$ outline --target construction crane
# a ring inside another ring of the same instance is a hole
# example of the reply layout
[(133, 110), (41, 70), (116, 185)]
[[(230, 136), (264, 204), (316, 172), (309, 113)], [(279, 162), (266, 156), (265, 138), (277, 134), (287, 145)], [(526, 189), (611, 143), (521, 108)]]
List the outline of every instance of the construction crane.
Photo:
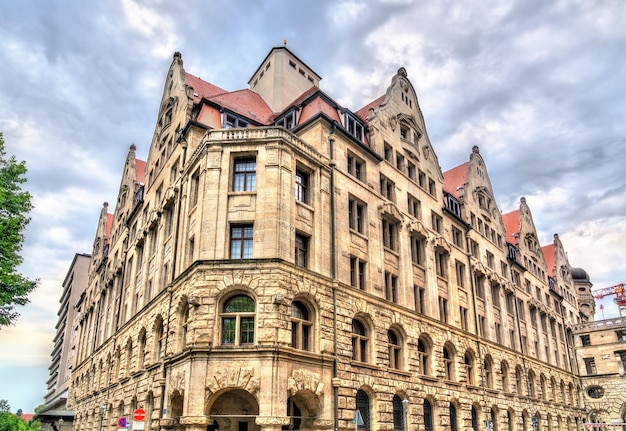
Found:
[(624, 290), (624, 282), (616, 285), (592, 291), (591, 293), (595, 299), (602, 299), (607, 296), (615, 295), (614, 301), (617, 305), (620, 313), (620, 317), (626, 317), (626, 293)]

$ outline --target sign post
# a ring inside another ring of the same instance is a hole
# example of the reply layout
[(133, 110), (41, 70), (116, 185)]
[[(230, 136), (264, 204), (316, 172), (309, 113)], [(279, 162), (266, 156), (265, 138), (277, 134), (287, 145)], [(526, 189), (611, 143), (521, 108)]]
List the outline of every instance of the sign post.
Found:
[(145, 410), (141, 408), (139, 408), (134, 411), (133, 416), (133, 430), (144, 430), (145, 428), (145, 424), (144, 419), (145, 421), (146, 414)]
[(118, 427), (119, 431), (126, 431), (128, 424), (126, 417), (120, 417), (117, 422)]

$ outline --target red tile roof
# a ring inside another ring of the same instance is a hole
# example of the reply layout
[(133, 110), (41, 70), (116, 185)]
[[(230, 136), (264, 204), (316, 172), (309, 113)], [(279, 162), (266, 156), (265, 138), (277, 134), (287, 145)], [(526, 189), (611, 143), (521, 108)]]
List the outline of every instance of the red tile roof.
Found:
[(305, 121), (312, 117), (319, 112), (323, 112), (324, 113), (334, 120), (335, 120), (340, 124), (342, 124), (337, 109), (329, 105), (320, 95), (314, 99), (304, 107), (300, 116), (299, 124), (301, 124)]
[(33, 413), (22, 413), (20, 417), (22, 419), (27, 422), (29, 422), (34, 418), (35, 414)]
[(135, 171), (136, 181), (141, 184), (145, 184), (145, 179), (146, 161), (141, 160), (139, 159), (135, 159)]
[(105, 233), (106, 243), (108, 244), (110, 241), (110, 237), (114, 215), (110, 213), (107, 213), (107, 215), (105, 227)]
[(444, 181), (443, 190), (449, 193), (456, 198), (459, 199), (461, 198), (460, 188), (464, 186), (466, 182), (469, 169), (469, 161), (462, 164), (443, 173)]
[(370, 109), (375, 107), (378, 106), (383, 103), (385, 99), (385, 95), (383, 95), (363, 107), (354, 113), (359, 117), (359, 118), (365, 122), (367, 122), (367, 119), (369, 112)]
[(207, 99), (222, 93), (226, 93), (226, 90), (223, 89), (205, 81), (200, 78), (185, 72), (185, 83), (190, 86), (194, 89), (194, 103), (198, 103), (203, 97)]
[(514, 245), (516, 242), (513, 237), (515, 235), (519, 233), (520, 225), (520, 213), (519, 209), (502, 215), (502, 219), (506, 232), (506, 241)]
[(554, 274), (555, 252), (555, 248), (554, 244), (550, 244), (542, 247), (542, 249), (546, 263), (548, 276), (554, 277)]
[(236, 91), (224, 93), (207, 98), (211, 101), (245, 117), (264, 124), (269, 124), (274, 116), (273, 112), (261, 97), (260, 95), (248, 89), (245, 89)]

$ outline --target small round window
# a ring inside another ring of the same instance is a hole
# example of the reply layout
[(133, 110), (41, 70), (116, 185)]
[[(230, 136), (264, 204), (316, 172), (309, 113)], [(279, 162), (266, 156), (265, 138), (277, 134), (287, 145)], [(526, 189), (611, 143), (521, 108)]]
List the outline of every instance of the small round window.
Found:
[(602, 387), (598, 386), (592, 386), (588, 387), (587, 392), (588, 396), (592, 398), (602, 398), (604, 395), (604, 390)]

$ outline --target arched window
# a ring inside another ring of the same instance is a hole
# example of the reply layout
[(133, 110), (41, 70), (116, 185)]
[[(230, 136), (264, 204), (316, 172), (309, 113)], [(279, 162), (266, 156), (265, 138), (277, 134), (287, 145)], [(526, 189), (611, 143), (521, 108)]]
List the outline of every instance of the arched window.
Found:
[(491, 431), (498, 431), (497, 413), (497, 409), (494, 405), (491, 410), (490, 418), (492, 425)]
[(502, 388), (503, 392), (508, 393), (510, 389), (509, 386), (509, 369), (508, 364), (506, 361), (502, 361), (501, 364), (501, 378)]
[(562, 404), (566, 404), (566, 394), (565, 385), (563, 380), (561, 380), (560, 385), (560, 390), (561, 400)]
[(544, 400), (546, 400), (547, 396), (547, 391), (546, 378), (544, 374), (543, 373), (540, 375), (541, 397)]
[(478, 413), (475, 406), (472, 405), (471, 410), (471, 419), (472, 427), (473, 431), (479, 431), (479, 426)]
[(369, 398), (366, 392), (362, 390), (358, 390), (356, 394), (356, 408), (359, 412), (363, 421), (363, 425), (357, 427), (358, 430), (369, 431), (370, 429), (370, 407)]
[(418, 340), (418, 354), (420, 369), (421, 374), (426, 375), (430, 375), (430, 349), (428, 345), (421, 336)]
[(353, 319), (352, 324), (352, 359), (356, 361), (367, 362), (368, 358), (367, 354), (368, 350), (369, 338), (365, 327), (362, 322), (356, 319)]
[(550, 381), (551, 391), (551, 398), (553, 402), (556, 402), (557, 400), (557, 385), (556, 380), (553, 376)]
[(444, 346), (443, 351), (443, 359), (444, 365), (445, 379), (451, 381), (455, 380), (454, 359), (454, 354), (450, 346)]
[(433, 412), (432, 405), (428, 399), (424, 399), (423, 406), (423, 414), (425, 431), (433, 431), (434, 429)]
[(520, 367), (518, 365), (515, 370), (515, 383), (516, 387), (517, 395), (523, 395), (523, 373)]
[(255, 303), (253, 299), (246, 295), (234, 295), (224, 302), (222, 309), (221, 319), (222, 323), (222, 344), (227, 345), (231, 344), (236, 345), (250, 344), (254, 343), (255, 317)]
[(474, 368), (474, 360), (473, 356), (470, 352), (466, 352), (464, 356), (464, 364), (466, 369), (467, 379), (467, 384), (471, 385), (475, 385)]
[(514, 413), (512, 410), (508, 410), (507, 413), (507, 421), (508, 431), (515, 431), (514, 418)]
[(153, 332), (154, 359), (155, 363), (156, 362), (161, 360), (163, 341), (164, 343), (163, 336), (163, 321), (161, 317), (162, 316), (158, 316), (155, 322)]
[(189, 319), (189, 304), (184, 304), (181, 311), (180, 316), (180, 349), (182, 350), (186, 348), (187, 342), (188, 327)]
[(300, 429), (302, 421), (302, 414), (300, 409), (294, 401), (292, 397), (289, 397), (287, 401), (287, 414), (290, 418), (290, 424), (282, 426), (282, 430), (296, 430)]
[(485, 381), (484, 383), (487, 388), (493, 388), (493, 364), (492, 360), (490, 356), (487, 356), (484, 361), (484, 371)]
[(450, 402), (449, 407), (450, 427), (450, 431), (458, 431), (458, 427), (457, 412), (455, 404)]
[(312, 325), (311, 317), (308, 309), (301, 301), (293, 301), (291, 309), (291, 325), (292, 337), (291, 346), (298, 349), (309, 351), (312, 347), (311, 343)]
[(388, 343), (389, 365), (390, 368), (399, 369), (402, 367), (401, 345), (401, 341), (399, 336), (393, 329), (389, 329), (387, 334), (388, 336)]
[(141, 371), (144, 367), (145, 356), (146, 336), (146, 331), (143, 327), (138, 337), (138, 344), (137, 365), (137, 369)]
[(404, 431), (404, 413), (402, 399), (396, 394), (393, 398), (392, 402), (393, 408), (393, 420), (394, 428), (393, 426), (394, 431)]
[(535, 376), (532, 370), (528, 372), (528, 386), (529, 394), (528, 394), (531, 398), (535, 398), (536, 396), (535, 383)]
[(132, 359), (133, 349), (132, 340), (129, 338), (126, 345), (125, 354), (126, 354), (125, 361), (125, 374), (126, 376), (130, 375), (130, 374), (132, 370)]

